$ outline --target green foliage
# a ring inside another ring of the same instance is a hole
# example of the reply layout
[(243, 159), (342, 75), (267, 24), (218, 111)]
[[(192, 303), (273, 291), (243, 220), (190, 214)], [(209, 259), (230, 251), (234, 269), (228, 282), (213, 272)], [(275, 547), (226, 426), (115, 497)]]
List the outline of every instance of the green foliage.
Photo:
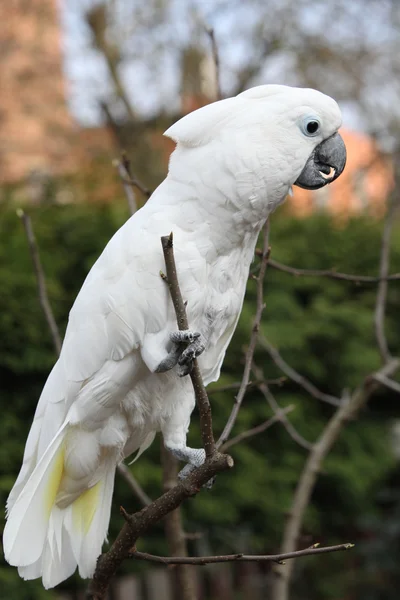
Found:
[[(377, 574), (381, 573), (381, 545), (389, 534), (382, 525), (385, 519), (380, 493), (399, 488), (392, 483), (396, 465), (391, 446), (390, 425), (400, 413), (397, 397), (387, 390), (375, 397), (357, 421), (349, 424), (326, 461), (305, 520), (302, 543), (356, 541), (372, 531), (376, 545), (362, 545), (359, 554), (334, 555), (297, 563), (297, 581), (307, 581), (307, 599), (338, 598), (352, 591), (354, 599), (364, 597), (365, 565), (373, 564)], [(344, 389), (354, 389), (368, 373), (380, 365), (373, 332), (373, 314), (376, 286), (361, 286), (322, 278), (294, 277), (269, 268), (265, 285), (266, 305), (261, 332), (277, 347), (288, 362), (326, 392), (340, 395)], [(236, 469), (219, 477), (212, 491), (201, 494), (184, 505), (186, 528), (190, 531), (205, 531), (211, 552), (252, 551), (277, 551), (294, 489), (306, 457), (306, 451), (295, 444), (283, 427), (276, 424), (266, 433), (232, 449)], [(2, 418), (0, 422), (0, 492), (2, 505), (20, 466), (24, 443), (40, 391), (55, 358), (51, 338), (38, 301), (35, 279), (22, 226), (13, 211), (2, 211), (0, 225), (0, 373), (2, 384)], [(128, 215), (124, 204), (112, 207), (86, 206), (47, 207), (36, 210), (32, 215), (51, 300), (60, 329), (64, 331), (69, 309), (87, 272), (112, 234)], [(368, 219), (357, 219), (340, 228), (323, 215), (300, 221), (281, 213), (273, 217), (271, 239), (272, 257), (287, 264), (307, 268), (331, 268), (359, 274), (377, 274), (379, 260), (381, 224)], [(280, 389), (272, 388), (280, 405), (296, 404), (289, 418), (298, 431), (311, 443), (318, 437), (334, 409), (320, 403), (288, 380)], [(255, 283), (250, 282), (239, 326), (226, 357), (221, 383), (237, 381), (241, 378), (243, 350), (248, 341), (255, 304)], [(50, 599), (53, 593), (43, 591), (38, 582), (21, 582), (13, 568), (0, 565), (0, 584), (7, 598)], [(154, 497), (161, 491), (158, 442), (131, 468), (149, 495)], [(272, 414), (260, 392), (250, 391), (246, 397), (233, 434), (260, 423)], [(397, 324), (400, 286), (393, 282), (389, 291), (387, 331), (393, 353), (400, 352), (400, 334)], [(117, 479), (110, 536), (112, 540), (122, 523), (117, 509), (121, 504), (131, 511), (139, 506), (123, 482)], [(215, 432), (221, 432), (232, 404), (233, 392), (212, 395)], [(155, 552), (167, 552), (160, 527), (153, 529), (140, 543), (140, 547)], [(258, 350), (255, 358), (268, 378), (282, 375), (263, 350)], [(400, 238), (398, 228), (393, 236), (392, 271), (400, 271)], [(193, 415), (189, 441), (193, 446), (200, 443), (197, 415)], [(400, 527), (400, 498), (391, 503), (392, 526)], [(370, 600), (377, 600), (383, 586), (378, 575), (373, 578), (376, 594), (368, 590)], [(400, 584), (393, 568), (389, 576)], [(75, 578), (67, 587), (82, 585)], [(304, 595), (295, 591), (294, 598), (304, 600)]]

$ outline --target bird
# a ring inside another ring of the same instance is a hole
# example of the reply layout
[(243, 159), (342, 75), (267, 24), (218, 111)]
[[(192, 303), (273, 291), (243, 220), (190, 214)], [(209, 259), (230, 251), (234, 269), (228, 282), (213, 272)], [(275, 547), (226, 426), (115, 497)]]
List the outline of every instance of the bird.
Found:
[[(342, 122), (340, 107), (332, 98), (316, 90), (278, 85), (261, 85), (201, 108), (181, 118), (164, 133), (177, 144), (170, 160), (167, 176), (144, 205), (113, 236), (89, 272), (72, 306), (61, 352), (43, 388), (26, 444), (22, 467), (7, 501), (7, 520), (3, 537), (5, 558), (27, 580), (41, 577), (45, 589), (54, 587), (78, 570), (81, 578), (92, 578), (109, 526), (116, 465), (133, 454), (136, 458), (150, 446), (157, 432), (161, 432), (166, 449), (193, 469), (205, 462), (204, 450), (187, 447), (186, 438), (195, 401), (188, 375), (196, 358), (205, 384), (218, 380), (223, 360), (238, 321), (259, 233), (272, 211), (291, 195), (293, 184), (314, 191), (338, 179), (346, 164), (346, 147), (338, 131)], [(174, 253), (182, 295), (186, 302), (190, 330), (177, 331), (176, 319), (168, 288), (159, 273), (165, 268), (160, 238), (172, 231), (174, 236)]]

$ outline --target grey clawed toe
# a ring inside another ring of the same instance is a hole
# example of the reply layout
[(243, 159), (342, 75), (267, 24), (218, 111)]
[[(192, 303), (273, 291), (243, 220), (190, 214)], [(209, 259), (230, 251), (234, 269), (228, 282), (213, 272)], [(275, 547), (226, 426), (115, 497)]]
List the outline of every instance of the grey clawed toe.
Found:
[(172, 343), (172, 348), (167, 357), (157, 366), (156, 373), (162, 373), (167, 371), (178, 365), (177, 374), (182, 377), (190, 373), (193, 367), (193, 360), (199, 356), (205, 349), (205, 345), (200, 333), (188, 330), (177, 331), (170, 334), (170, 339)]

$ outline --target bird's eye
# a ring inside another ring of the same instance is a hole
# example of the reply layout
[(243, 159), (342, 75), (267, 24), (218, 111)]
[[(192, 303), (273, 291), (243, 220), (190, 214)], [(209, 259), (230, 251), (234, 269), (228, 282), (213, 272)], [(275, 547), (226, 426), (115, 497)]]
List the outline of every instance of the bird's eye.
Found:
[(314, 117), (308, 117), (303, 120), (303, 121), (301, 125), (301, 128), (304, 134), (310, 137), (314, 136), (318, 134), (320, 129), (320, 124), (319, 120)]

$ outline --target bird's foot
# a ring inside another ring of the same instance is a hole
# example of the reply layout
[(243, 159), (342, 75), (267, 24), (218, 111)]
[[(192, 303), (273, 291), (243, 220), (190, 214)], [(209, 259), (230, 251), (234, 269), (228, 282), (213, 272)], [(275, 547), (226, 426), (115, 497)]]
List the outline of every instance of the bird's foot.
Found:
[[(187, 463), (179, 473), (177, 478), (181, 481), (185, 479), (192, 471), (199, 467), (205, 462), (206, 456), (204, 449), (194, 449), (186, 446), (182, 447), (168, 445), (167, 447), (178, 460), (187, 461)], [(211, 489), (215, 479), (214, 477), (203, 486), (207, 489)]]
[(156, 369), (156, 373), (162, 373), (168, 371), (178, 364), (178, 375), (182, 377), (190, 373), (193, 367), (193, 360), (199, 356), (205, 349), (205, 345), (200, 333), (188, 330), (174, 332), (170, 334), (170, 339), (172, 343), (172, 347), (166, 358), (162, 360)]
[[(189, 474), (197, 467), (189, 463), (188, 462), (178, 474), (178, 478), (181, 482), (182, 481), (187, 478)], [(215, 476), (209, 480), (201, 487), (203, 487), (207, 489), (211, 489), (212, 488), (215, 481)]]

